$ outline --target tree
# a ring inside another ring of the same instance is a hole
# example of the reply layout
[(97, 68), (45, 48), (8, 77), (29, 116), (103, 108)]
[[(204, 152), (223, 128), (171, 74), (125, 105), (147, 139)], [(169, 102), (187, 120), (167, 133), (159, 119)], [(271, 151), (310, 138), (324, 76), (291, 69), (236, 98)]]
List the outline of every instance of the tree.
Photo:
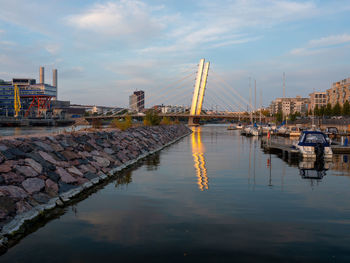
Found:
[(282, 122), (283, 116), (282, 112), (280, 110), (279, 112), (275, 114), (276, 121), (278, 122)]
[(319, 109), (317, 103), (314, 109), (314, 115), (316, 116), (320, 116), (319, 113)]
[(113, 119), (110, 125), (110, 127), (114, 128), (118, 128), (123, 131), (124, 131), (132, 127), (132, 117), (130, 115), (126, 115), (124, 120), (122, 120), (122, 121), (117, 118)]
[(328, 103), (325, 109), (324, 115), (325, 114), (327, 116), (331, 116), (332, 114), (332, 107), (330, 103)]
[(270, 111), (268, 110), (262, 110), (261, 114), (262, 112), (262, 116), (263, 115), (267, 117), (270, 116)]
[(155, 110), (148, 110), (146, 113), (146, 115), (144, 119), (144, 125), (148, 126), (155, 125), (159, 125), (161, 120), (158, 114)]
[(295, 121), (296, 119), (296, 115), (295, 114), (291, 114), (289, 117), (290, 121)]
[(291, 121), (294, 121), (298, 118), (296, 117), (301, 117), (301, 113), (299, 112), (295, 112), (295, 113), (290, 115), (289, 118)]
[(350, 102), (349, 104), (348, 100), (346, 100), (343, 106), (342, 111), (342, 115), (345, 116), (349, 116), (350, 114)]
[(325, 115), (325, 111), (326, 107), (325, 106), (321, 106), (321, 108), (319, 110), (320, 116), (324, 116)]
[(338, 116), (340, 116), (342, 111), (342, 109), (338, 101), (334, 106), (332, 110), (333, 115)]
[(171, 123), (170, 119), (167, 117), (163, 117), (163, 118), (160, 123), (162, 125), (170, 125)]

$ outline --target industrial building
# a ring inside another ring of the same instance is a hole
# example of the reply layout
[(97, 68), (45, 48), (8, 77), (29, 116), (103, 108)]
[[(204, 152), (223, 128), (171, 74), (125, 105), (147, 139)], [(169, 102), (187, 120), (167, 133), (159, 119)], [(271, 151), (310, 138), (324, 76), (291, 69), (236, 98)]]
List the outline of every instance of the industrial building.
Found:
[(139, 91), (135, 91), (130, 97), (129, 95), (129, 107), (131, 111), (141, 112), (143, 111), (145, 107), (144, 108), (145, 102), (145, 98), (144, 91), (140, 90)]
[(57, 99), (57, 70), (53, 68), (53, 84), (51, 85), (44, 83), (44, 67), (40, 67), (39, 78), (39, 83), (36, 83), (36, 79), (24, 78), (13, 78), (12, 81), (8, 81), (0, 80), (0, 115), (10, 117), (15, 115), (15, 109), (14, 111), (15, 101), (15, 88), (18, 87), (20, 102), (21, 107), (20, 108), (19, 116), (29, 117), (30, 116), (42, 117), (50, 107), (50, 102)]

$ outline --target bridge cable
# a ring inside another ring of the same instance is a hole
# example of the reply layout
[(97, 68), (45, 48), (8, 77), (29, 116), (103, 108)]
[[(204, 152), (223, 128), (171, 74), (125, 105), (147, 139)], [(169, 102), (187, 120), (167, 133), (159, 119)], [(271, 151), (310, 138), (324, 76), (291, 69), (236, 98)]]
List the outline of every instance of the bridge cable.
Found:
[(221, 89), (222, 93), (226, 94), (225, 95), (225, 98), (229, 98), (234, 101), (236, 105), (237, 105), (244, 111), (246, 111), (245, 107), (234, 97), (236, 96), (233, 96), (227, 92), (228, 91), (219, 84), (214, 81), (214, 83), (216, 86), (217, 87)]
[(251, 110), (255, 110), (254, 109), (251, 103), (250, 103), (244, 98), (229, 84), (222, 78), (217, 74), (213, 72), (211, 73), (214, 73), (215, 76), (218, 77), (219, 80), (230, 89), (245, 102), (251, 109)]

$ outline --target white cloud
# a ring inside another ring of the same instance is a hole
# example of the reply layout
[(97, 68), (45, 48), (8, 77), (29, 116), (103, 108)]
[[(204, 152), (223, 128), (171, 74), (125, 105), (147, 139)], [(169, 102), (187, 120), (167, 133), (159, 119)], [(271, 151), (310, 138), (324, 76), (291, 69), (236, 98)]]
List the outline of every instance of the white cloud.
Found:
[(15, 42), (11, 41), (4, 40), (0, 40), (0, 45), (3, 46), (14, 46), (17, 44)]
[(53, 55), (55, 55), (59, 52), (60, 48), (60, 45), (58, 44), (48, 44), (44, 47), (46, 51)]
[(340, 35), (334, 35), (314, 40), (309, 41), (309, 46), (314, 47), (325, 47), (342, 44), (345, 43), (350, 42), (350, 35), (348, 34), (344, 34)]
[(348, 34), (343, 34), (341, 35), (332, 35), (325, 37), (324, 37), (317, 39), (311, 40), (304, 46), (306, 47), (298, 48), (294, 49), (290, 51), (290, 54), (295, 55), (312, 55), (321, 53), (333, 48), (335, 48), (339, 46), (342, 46), (342, 44), (350, 43), (350, 35)]
[(232, 45), (242, 44), (259, 40), (262, 37), (250, 37), (252, 38), (247, 38), (235, 39), (221, 42), (221, 43), (216, 44), (212, 45), (213, 48), (218, 47), (220, 47)]
[[(185, 16), (178, 15), (173, 22), (177, 27), (172, 27), (168, 25), (169, 30), (166, 34), (167, 43), (161, 43), (152, 46), (148, 46), (138, 51), (142, 53), (163, 52), (174, 52), (196, 50), (200, 50), (242, 44), (258, 40), (264, 36), (260, 32), (260, 29), (269, 28), (284, 22), (296, 21), (314, 16), (317, 12), (317, 8), (313, 2), (282, 1), (264, 0), (238, 0), (234, 1), (224, 0), (219, 3), (211, 1), (206, 1), (202, 2), (198, 9), (199, 11), (193, 14), (193, 19), (188, 20)], [(255, 31), (259, 32), (258, 35)]]
[(93, 32), (104, 35), (117, 37), (124, 36), (132, 36), (136, 39), (138, 35), (144, 37), (150, 34), (154, 34), (163, 28), (162, 24), (152, 14), (153, 9), (144, 3), (136, 0), (122, 0), (115, 2), (108, 2), (104, 4), (96, 4), (92, 7), (82, 13), (73, 15), (68, 17), (67, 20), (69, 24), (79, 29)]

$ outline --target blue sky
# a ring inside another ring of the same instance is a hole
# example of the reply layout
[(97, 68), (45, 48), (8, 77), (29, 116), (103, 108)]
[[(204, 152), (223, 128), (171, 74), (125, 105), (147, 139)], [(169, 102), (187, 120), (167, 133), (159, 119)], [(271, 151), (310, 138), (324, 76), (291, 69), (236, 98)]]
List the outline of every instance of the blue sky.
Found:
[[(199, 1), (183, 0), (155, 0), (143, 1), (133, 0), (105, 1), (77, 0), (73, 1), (57, 0), (48, 1), (0, 0), (0, 79), (8, 80), (14, 77), (29, 77), (38, 78), (38, 67), (43, 64), (46, 70), (46, 82), (51, 82), (51, 68), (58, 68), (59, 99), (69, 100), (73, 103), (119, 106), (127, 106), (128, 96), (135, 89), (146, 90), (146, 103), (190, 104), (197, 63), (201, 57), (211, 62), (205, 106), (233, 103), (235, 98), (243, 105), (249, 96), (248, 78), (256, 79), (258, 94), (263, 90), (263, 104), (267, 105), (274, 98), (282, 95), (282, 74), (286, 72), (286, 96), (306, 95), (315, 90), (326, 90), (333, 82), (350, 77), (350, 0), (333, 1), (317, 0), (312, 1), (236, 0)], [(244, 97), (243, 103), (232, 89)], [(237, 107), (238, 102), (229, 107)]]

